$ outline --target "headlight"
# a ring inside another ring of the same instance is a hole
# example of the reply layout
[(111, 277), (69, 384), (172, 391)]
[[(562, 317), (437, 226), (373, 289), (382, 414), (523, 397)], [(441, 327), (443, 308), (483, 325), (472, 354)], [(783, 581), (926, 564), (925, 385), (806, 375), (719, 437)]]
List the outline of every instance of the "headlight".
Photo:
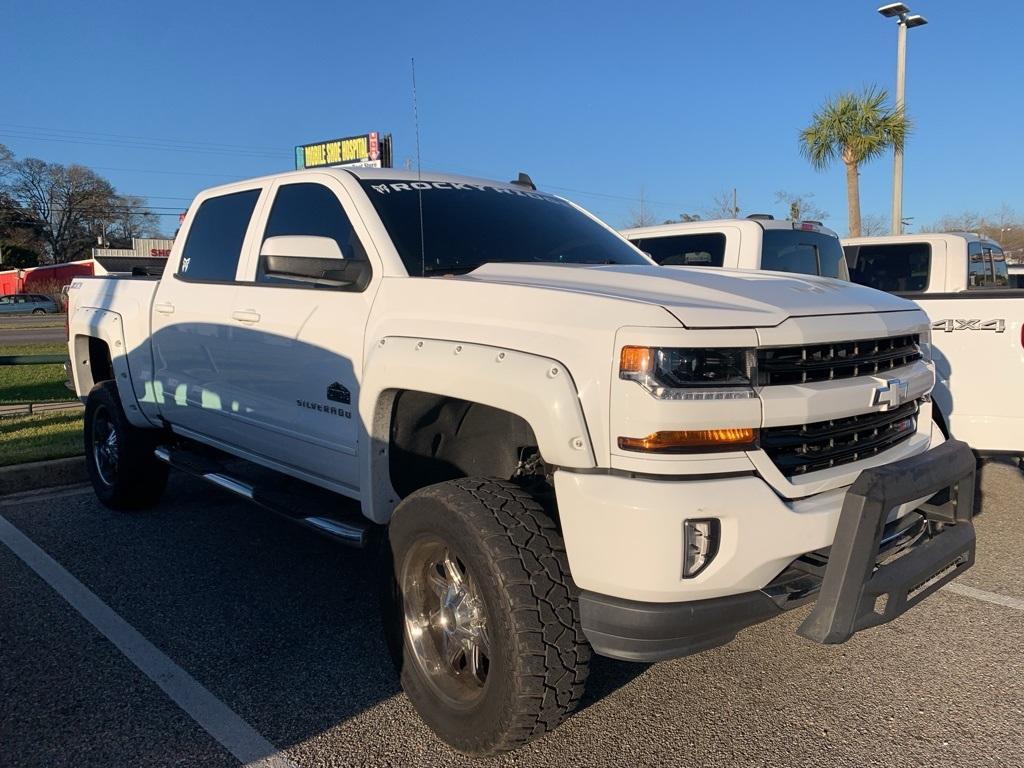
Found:
[(754, 350), (745, 348), (659, 348), (627, 346), (621, 350), (619, 378), (636, 381), (658, 399), (696, 400), (746, 399), (756, 396), (750, 384), (755, 379), (756, 357)]

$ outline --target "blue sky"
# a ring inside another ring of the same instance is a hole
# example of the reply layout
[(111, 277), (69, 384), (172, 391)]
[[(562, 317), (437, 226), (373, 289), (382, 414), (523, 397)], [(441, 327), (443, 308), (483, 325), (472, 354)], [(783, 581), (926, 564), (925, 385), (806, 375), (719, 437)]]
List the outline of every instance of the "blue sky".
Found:
[[(843, 170), (815, 173), (798, 154), (797, 133), (828, 94), (873, 83), (893, 90), (896, 25), (876, 15), (874, 2), (515, 2), (251, 2), (95, 3), (0, 0), (4, 31), (0, 59), (5, 84), (0, 137), (16, 154), (91, 165), (112, 180), (121, 193), (144, 195), (160, 210), (180, 209), (203, 186), (291, 168), (292, 145), (373, 130), (394, 134), (396, 165), (415, 156), (409, 57), (416, 57), (423, 167), (507, 179), (526, 169), (540, 187), (567, 195), (617, 226), (625, 223), (642, 189), (658, 219), (706, 208), (715, 194), (737, 187), (742, 212), (784, 212), (773, 200), (776, 190), (813, 194), (834, 228), (846, 232), (846, 208)], [(941, 0), (917, 0), (909, 5), (931, 23), (910, 32), (907, 101), (917, 129), (907, 148), (904, 212), (918, 227), (950, 212), (994, 210), (1005, 203), (1024, 213), (1024, 161), (1021, 150), (1024, 67), (1019, 45), (1024, 3), (995, 0), (981, 4)], [(863, 213), (888, 215), (892, 160), (886, 156), (862, 170)], [(202, 153), (183, 149), (184, 142), (202, 142)], [(154, 148), (157, 140), (175, 142), (176, 150)]]

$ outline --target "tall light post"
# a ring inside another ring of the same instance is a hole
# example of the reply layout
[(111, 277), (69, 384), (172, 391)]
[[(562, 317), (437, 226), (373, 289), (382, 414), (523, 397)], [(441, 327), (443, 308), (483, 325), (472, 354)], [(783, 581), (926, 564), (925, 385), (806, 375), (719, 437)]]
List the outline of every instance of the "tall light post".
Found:
[[(898, 112), (904, 113), (905, 105), (906, 38), (908, 29), (926, 24), (927, 20), (921, 15), (911, 14), (909, 9), (904, 3), (892, 3), (878, 8), (878, 12), (883, 16), (889, 18), (898, 18), (897, 74), (896, 81), (896, 107)], [(892, 221), (891, 230), (892, 234), (902, 234), (903, 227), (902, 220), (903, 154), (902, 149), (896, 148), (894, 152), (892, 205)]]

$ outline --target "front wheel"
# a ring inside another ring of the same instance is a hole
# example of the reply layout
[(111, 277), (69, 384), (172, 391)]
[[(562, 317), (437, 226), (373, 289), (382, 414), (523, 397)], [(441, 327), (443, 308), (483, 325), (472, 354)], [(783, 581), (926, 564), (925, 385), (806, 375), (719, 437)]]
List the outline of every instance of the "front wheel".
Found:
[(430, 486), (411, 495), (396, 509), (388, 529), (392, 567), (384, 608), (389, 645), (400, 671), (403, 687), (419, 714), (441, 739), (459, 751), (475, 755), (487, 755), (516, 748), (554, 728), (574, 709), (583, 691), (591, 653), (580, 626), (576, 587), (571, 581), (562, 538), (553, 522), (531, 496), (512, 484), (489, 479), (465, 478)]
[(156, 505), (167, 483), (168, 467), (154, 456), (158, 433), (133, 426), (126, 418), (114, 381), (107, 381), (96, 385), (91, 391), (86, 402), (84, 425), (84, 444), (88, 473), (97, 497), (107, 507), (117, 510), (143, 509)]
[(41, 309), (42, 308), (38, 308), (32, 310), (31, 314), (36, 315), (41, 315), (46, 313), (45, 310)]

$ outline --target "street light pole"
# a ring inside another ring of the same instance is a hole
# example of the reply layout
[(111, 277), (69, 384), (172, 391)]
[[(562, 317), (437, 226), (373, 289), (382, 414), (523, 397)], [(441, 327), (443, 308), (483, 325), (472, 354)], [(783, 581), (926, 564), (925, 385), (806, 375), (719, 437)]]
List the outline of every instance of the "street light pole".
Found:
[[(893, 165), (892, 200), (891, 214), (892, 218), (891, 231), (895, 236), (903, 233), (902, 214), (903, 164), (903, 151), (901, 147), (894, 148)], [(907, 26), (901, 18), (898, 27), (896, 89), (896, 109), (899, 114), (905, 114), (905, 87)]]
[[(907, 30), (912, 27), (921, 26), (928, 22), (924, 17), (916, 14), (911, 14), (908, 7), (902, 3), (892, 3), (879, 8), (878, 12), (885, 17), (898, 18), (897, 67), (896, 80), (896, 109), (899, 114), (905, 115), (905, 90)], [(898, 147), (894, 149), (893, 167), (892, 212), (891, 232), (895, 235), (902, 234), (903, 229), (902, 212), (903, 168), (903, 149)]]

